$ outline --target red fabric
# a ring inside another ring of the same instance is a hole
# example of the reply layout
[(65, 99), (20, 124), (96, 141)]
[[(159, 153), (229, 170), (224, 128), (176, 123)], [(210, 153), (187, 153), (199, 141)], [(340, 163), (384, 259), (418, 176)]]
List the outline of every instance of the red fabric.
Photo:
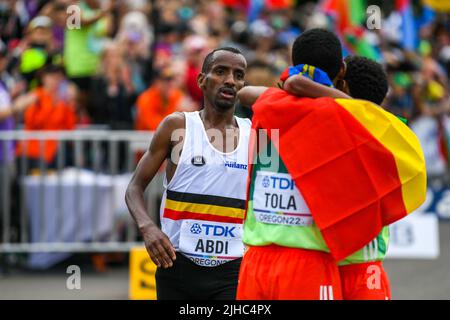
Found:
[(449, 162), (449, 157), (448, 144), (446, 131), (443, 124), (443, 119), (438, 119), (438, 136), (439, 150), (442, 156), (445, 160), (448, 165)]
[(289, 68), (286, 68), (282, 73), (280, 76), (280, 80), (284, 82), (285, 81), (289, 78)]
[(340, 276), (341, 280), (343, 297), (344, 300), (392, 300), (389, 280), (388, 276), (383, 267), (381, 261), (376, 262), (373, 262), (357, 264), (353, 264), (339, 267)]
[(250, 0), (221, 0), (222, 6), (223, 4), (226, 8), (227, 7), (238, 9), (247, 9), (249, 5), (249, 1), (252, 1)]
[(203, 93), (201, 89), (199, 87), (197, 83), (197, 77), (201, 70), (191, 63), (189, 63), (187, 67), (185, 78), (185, 83), (187, 91), (192, 99), (199, 105), (202, 105), (203, 101)]
[(325, 12), (336, 16), (337, 24), (337, 28), (340, 34), (344, 34), (346, 29), (352, 26), (350, 15), (349, 0), (328, 0), (323, 2), (322, 6), (322, 10)]
[(266, 5), (268, 9), (276, 10), (279, 9), (285, 9), (289, 8), (293, 5), (292, 0), (266, 0)]
[(338, 261), (358, 250), (375, 238), (384, 226), (406, 215), (401, 189), (401, 185), (393, 155), (378, 141), (347, 111), (330, 98), (309, 99), (292, 96), (280, 89), (270, 88), (254, 103), (253, 129), (262, 128), (267, 130), (270, 138), (272, 129), (279, 129), (279, 141), (272, 140), (289, 172), (303, 196), (317, 224), (332, 255)]
[(165, 208), (163, 214), (164, 218), (168, 218), (174, 220), (188, 219), (219, 222), (232, 223), (243, 223), (243, 219), (241, 218), (230, 217), (226, 216), (222, 216), (210, 214), (196, 213), (184, 211), (178, 211)]
[(395, 3), (395, 10), (399, 11), (403, 11), (406, 10), (407, 6), (410, 5), (409, 0), (396, 0)]
[(283, 247), (270, 245), (259, 247), (250, 247), (244, 255), (241, 265), (237, 293), (237, 300), (342, 300), (339, 272), (336, 262), (328, 253), (317, 251)]

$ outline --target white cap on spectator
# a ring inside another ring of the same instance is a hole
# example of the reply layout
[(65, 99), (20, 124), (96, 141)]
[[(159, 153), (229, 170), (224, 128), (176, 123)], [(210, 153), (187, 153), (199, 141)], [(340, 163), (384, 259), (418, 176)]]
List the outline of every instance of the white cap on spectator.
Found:
[(207, 40), (203, 37), (198, 35), (192, 35), (185, 39), (184, 46), (185, 50), (189, 52), (198, 51), (206, 48), (207, 44)]
[(275, 35), (275, 31), (274, 30), (268, 23), (263, 20), (257, 20), (250, 24), (250, 30), (253, 35), (259, 37), (270, 38), (274, 36)]
[(125, 37), (129, 40), (134, 41), (140, 41), (144, 38), (146, 43), (151, 43), (153, 40), (152, 28), (149, 24), (147, 18), (143, 12), (137, 11), (132, 11), (125, 14), (121, 22), (121, 27), (119, 33), (121, 37)]
[(32, 30), (40, 27), (45, 28), (51, 28), (53, 24), (51, 19), (49, 17), (45, 16), (38, 16), (31, 20), (31, 21), (28, 26), (29, 30)]

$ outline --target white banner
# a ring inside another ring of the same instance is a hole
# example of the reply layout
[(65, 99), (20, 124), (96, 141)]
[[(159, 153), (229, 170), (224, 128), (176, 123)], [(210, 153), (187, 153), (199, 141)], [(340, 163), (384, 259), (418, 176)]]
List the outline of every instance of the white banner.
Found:
[(405, 218), (395, 223), (390, 226), (390, 238), (387, 256), (387, 258), (422, 259), (438, 259), (440, 250), (439, 245), (439, 230), (438, 219), (435, 214), (425, 214), (413, 213)]

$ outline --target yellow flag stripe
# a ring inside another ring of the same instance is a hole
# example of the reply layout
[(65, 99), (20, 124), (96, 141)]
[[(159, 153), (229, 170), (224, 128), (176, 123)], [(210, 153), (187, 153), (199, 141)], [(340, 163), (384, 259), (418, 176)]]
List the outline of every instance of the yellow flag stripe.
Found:
[(426, 173), (425, 162), (421, 146), (419, 141), (415, 134), (400, 120), (395, 116), (369, 101), (352, 99), (336, 99), (336, 102), (353, 115), (385, 148), (391, 152), (394, 157), (400, 180), (402, 187), (402, 194), (404, 203), (407, 213), (410, 213), (416, 209), (424, 202), (426, 193)]
[(314, 66), (309, 66), (309, 70), (308, 71), (310, 79), (314, 80), (314, 76), (315, 68)]
[(422, 0), (423, 3), (426, 4), (432, 8), (437, 11), (448, 12), (450, 12), (450, 2), (441, 0)]
[(183, 202), (166, 199), (165, 206), (166, 208), (177, 211), (183, 211), (195, 213), (206, 214), (236, 218), (243, 219), (245, 211), (242, 209), (212, 205), (199, 204), (186, 202)]

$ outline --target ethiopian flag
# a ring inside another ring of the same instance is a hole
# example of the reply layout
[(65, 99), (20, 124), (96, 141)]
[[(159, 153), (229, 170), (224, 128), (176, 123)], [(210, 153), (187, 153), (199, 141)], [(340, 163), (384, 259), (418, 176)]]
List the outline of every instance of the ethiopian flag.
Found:
[[(340, 260), (360, 249), (376, 237), (383, 227), (403, 218), (421, 205), (425, 199), (426, 191), (426, 174), (424, 158), (419, 141), (413, 132), (398, 118), (376, 105), (363, 100), (321, 98), (317, 99), (301, 98), (290, 95), (280, 89), (270, 88), (254, 103), (253, 129), (265, 129), (310, 210), (316, 224), (320, 230), (327, 245), (336, 260)], [(271, 137), (271, 129), (278, 129), (279, 138)], [(252, 134), (250, 145), (254, 147), (256, 135)], [(255, 158), (250, 153), (250, 159)]]

